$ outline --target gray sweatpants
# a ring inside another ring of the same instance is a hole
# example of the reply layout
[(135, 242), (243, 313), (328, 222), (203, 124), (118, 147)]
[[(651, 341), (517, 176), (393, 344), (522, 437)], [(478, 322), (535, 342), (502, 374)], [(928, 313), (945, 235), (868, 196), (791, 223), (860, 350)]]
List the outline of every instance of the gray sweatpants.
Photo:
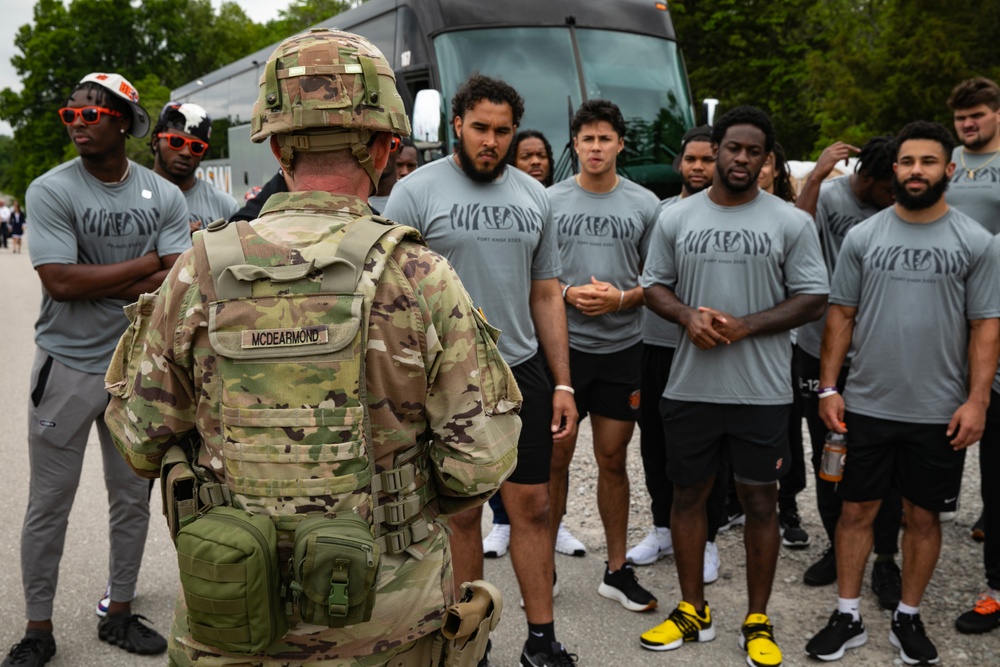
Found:
[(79, 372), (60, 363), (39, 348), (36, 353), (32, 372), (28, 414), (30, 477), (29, 498), (21, 536), (21, 563), (27, 620), (40, 621), (51, 618), (69, 516), (80, 479), (84, 453), (92, 425), (96, 424), (100, 441), (110, 514), (110, 545), (109, 574), (112, 601), (127, 601), (133, 598), (145, 544), (149, 517), (149, 483), (132, 472), (116, 448), (102, 416), (109, 401), (102, 375)]

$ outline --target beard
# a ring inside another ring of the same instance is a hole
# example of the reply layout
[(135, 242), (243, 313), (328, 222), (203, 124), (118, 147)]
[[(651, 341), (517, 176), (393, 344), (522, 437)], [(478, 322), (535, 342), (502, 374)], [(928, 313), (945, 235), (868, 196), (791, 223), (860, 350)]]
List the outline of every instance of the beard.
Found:
[(892, 181), (893, 190), (896, 200), (904, 209), (913, 211), (924, 210), (939, 202), (948, 188), (948, 177), (942, 176), (937, 182), (931, 183), (925, 179), (909, 179), (927, 183), (927, 187), (923, 193), (915, 195), (908, 192), (895, 174)]
[(980, 135), (977, 139), (968, 141), (968, 142), (963, 141), (963, 146), (967, 149), (974, 152), (986, 147), (990, 143), (991, 139), (987, 138), (984, 138)]
[(710, 187), (713, 179), (709, 178), (704, 180), (702, 184), (698, 186), (696, 186), (691, 183), (686, 179), (683, 179), (683, 185), (689, 195), (693, 195), (698, 193)]
[(472, 156), (467, 152), (464, 141), (460, 135), (457, 148), (457, 152), (460, 166), (465, 174), (473, 181), (479, 183), (489, 183), (494, 181), (503, 173), (507, 166), (504, 160), (505, 156), (501, 156), (497, 153), (497, 163), (493, 168), (486, 171), (480, 171), (477, 167)]
[(725, 170), (719, 171), (717, 166), (717, 173), (722, 183), (730, 192), (739, 194), (746, 192), (757, 186), (760, 169), (757, 173), (750, 172), (748, 182), (741, 184), (732, 183), (728, 178)]

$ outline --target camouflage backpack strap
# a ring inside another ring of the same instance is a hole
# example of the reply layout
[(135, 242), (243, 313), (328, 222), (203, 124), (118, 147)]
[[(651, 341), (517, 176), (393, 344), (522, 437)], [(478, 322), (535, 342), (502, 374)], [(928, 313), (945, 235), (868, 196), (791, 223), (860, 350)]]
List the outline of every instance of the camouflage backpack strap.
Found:
[(331, 270), (325, 269), (322, 283), (324, 292), (348, 292), (357, 290), (369, 252), (396, 224), (384, 217), (371, 215), (357, 218), (339, 244), (335, 259), (344, 261), (333, 266)]
[(217, 299), (234, 299), (252, 296), (252, 284), (239, 279), (226, 269), (233, 266), (244, 265), (246, 260), (240, 239), (238, 223), (229, 223), (222, 218), (209, 224), (200, 236), (202, 240), (211, 270), (212, 280)]

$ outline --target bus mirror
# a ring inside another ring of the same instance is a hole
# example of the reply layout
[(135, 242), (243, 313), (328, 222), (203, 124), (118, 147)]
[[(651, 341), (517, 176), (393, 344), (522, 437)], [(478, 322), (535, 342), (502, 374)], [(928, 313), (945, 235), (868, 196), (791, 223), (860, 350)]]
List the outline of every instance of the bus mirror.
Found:
[(714, 118), (716, 109), (719, 103), (719, 100), (714, 98), (705, 98), (703, 101), (703, 108), (705, 112), (706, 124), (709, 125), (714, 125)]
[(442, 98), (441, 93), (434, 89), (424, 89), (417, 92), (414, 103), (413, 112), (413, 139), (416, 147), (421, 150), (435, 149), (440, 148), (442, 141), (441, 136), (442, 114), (441, 110)]

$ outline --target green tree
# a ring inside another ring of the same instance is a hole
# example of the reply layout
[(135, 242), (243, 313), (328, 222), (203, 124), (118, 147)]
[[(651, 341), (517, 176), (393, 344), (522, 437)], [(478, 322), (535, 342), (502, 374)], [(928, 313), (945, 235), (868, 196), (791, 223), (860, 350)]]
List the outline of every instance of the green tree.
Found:
[(807, 59), (808, 76), (806, 84), (810, 92), (810, 110), (819, 125), (815, 152), (836, 139), (858, 144), (877, 134), (894, 133), (909, 121), (920, 119), (937, 120), (950, 127), (950, 113), (945, 103), (952, 87), (960, 81), (979, 74), (997, 79), (1000, 69), (993, 53), (1000, 31), (1000, 8), (996, 4), (956, 0), (946, 6), (926, 0), (833, 0), (816, 5), (817, 22), (828, 26), (825, 38), (829, 49), (812, 52)]
[(354, 3), (344, 0), (292, 0), (287, 8), (278, 11), (278, 18), (267, 23), (266, 28), (271, 38), (270, 43), (282, 40), (287, 37), (307, 29), (350, 8), (355, 4), (361, 4), (360, 2)]
[(669, 4), (678, 39), (684, 54), (694, 98), (714, 97), (720, 99), (723, 111), (741, 104), (749, 104), (762, 108), (770, 114), (777, 129), (778, 137), (789, 155), (796, 156), (813, 146), (815, 129), (807, 107), (808, 99), (802, 83), (807, 73), (804, 57), (818, 46), (809, 15), (817, 0), (788, 0), (781, 2), (766, 0), (675, 0)]
[[(7, 170), (7, 185), (20, 198), (30, 181), (75, 153), (55, 112), (64, 103), (73, 87), (85, 74), (95, 71), (119, 71), (138, 88), (142, 104), (154, 118), (168, 98), (170, 90), (189, 80), (193, 73), (209, 72), (269, 43), (265, 28), (249, 20), (237, 5), (225, 2), (216, 15), (209, 0), (149, 0), (137, 5), (128, 0), (73, 0), (66, 6), (59, 0), (38, 0), (34, 8), (33, 23), (20, 27), (14, 42), (20, 52), (11, 59), (24, 87), (18, 94), (8, 88), (0, 92), (0, 118), (11, 123), (14, 133), (13, 159)], [(129, 139), (128, 155), (144, 164), (152, 163), (146, 139)]]
[(10, 188), (10, 176), (13, 166), (15, 150), (13, 137), (5, 135), (0, 135), (0, 192), (7, 192)]

